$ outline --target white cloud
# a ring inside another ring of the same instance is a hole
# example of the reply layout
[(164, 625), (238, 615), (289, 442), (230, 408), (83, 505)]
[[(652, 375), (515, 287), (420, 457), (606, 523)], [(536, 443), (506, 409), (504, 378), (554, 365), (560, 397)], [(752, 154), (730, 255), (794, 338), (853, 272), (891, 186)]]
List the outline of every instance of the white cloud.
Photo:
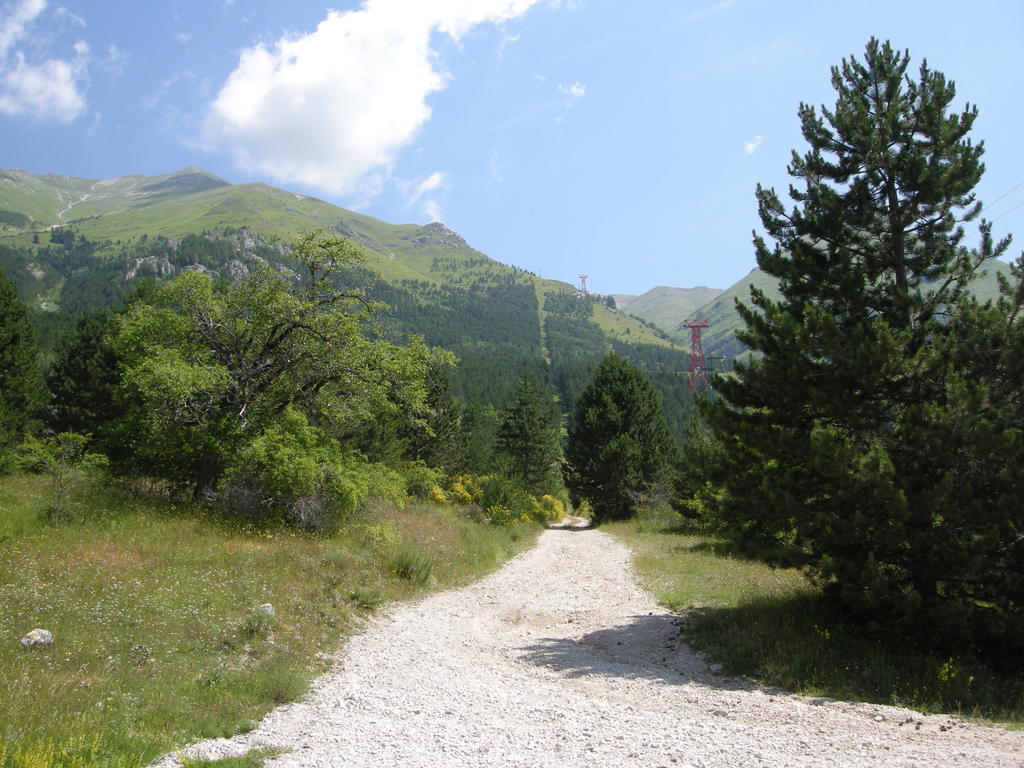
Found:
[(559, 92), (572, 98), (579, 99), (583, 97), (586, 93), (586, 86), (580, 82), (577, 81), (568, 86), (561, 84), (558, 85)]
[(24, 0), (16, 4), (6, 17), (0, 20), (0, 56), (5, 56), (9, 50), (25, 33), (27, 29), (45, 9), (47, 0)]
[(750, 140), (743, 143), (744, 152), (748, 155), (752, 155), (763, 142), (766, 137), (759, 135)]
[(525, 14), (538, 0), (366, 0), (359, 9), (345, 12), (331, 11), (313, 32), (297, 37), (283, 37), (271, 46), (258, 44), (243, 51), (238, 65), (220, 89), (207, 114), (202, 142), (209, 149), (225, 149), (244, 170), (264, 174), (280, 182), (298, 182), (335, 194), (360, 193), (369, 174), (389, 174), (400, 150), (411, 143), (432, 114), (426, 98), (445, 88), (450, 77), (430, 46), (431, 36), (438, 31), (457, 41), (477, 24), (500, 24)]
[(419, 197), (427, 193), (443, 187), (446, 183), (446, 175), (442, 172), (436, 171), (419, 184), (416, 190), (416, 196)]
[[(25, 38), (32, 42), (33, 26), (46, 8), (46, 0), (21, 0), (8, 9), (7, 15), (0, 19), (0, 114), (15, 116), (27, 115), (37, 119), (71, 122), (87, 108), (83, 90), (86, 82), (90, 47), (82, 40), (74, 42), (72, 58), (46, 58), (31, 47), (32, 59), (18, 46)], [(56, 15), (66, 17), (78, 26), (84, 26), (84, 20), (58, 7)]]
[(71, 11), (64, 7), (58, 7), (56, 10), (56, 16), (66, 19), (70, 22), (80, 27), (85, 27), (86, 23), (84, 19)]
[(177, 32), (174, 36), (179, 43), (186, 44), (191, 41), (193, 35), (189, 32)]
[(447, 191), (452, 187), (446, 172), (436, 171), (418, 182), (406, 180), (398, 180), (396, 184), (405, 199), (405, 208), (415, 208), (430, 221), (439, 221), (443, 219), (441, 200)]
[(115, 44), (111, 43), (106, 47), (106, 56), (98, 61), (98, 67), (112, 77), (118, 77), (123, 74), (130, 56), (128, 53), (118, 48)]
[(27, 114), (39, 119), (50, 119), (60, 122), (70, 122), (84, 111), (86, 104), (84, 96), (79, 89), (79, 82), (82, 75), (81, 68), (77, 63), (54, 59), (44, 61), (37, 65), (29, 64), (21, 52), (15, 52), (13, 64), (7, 66), (0, 79), (0, 113), (15, 116)]
[(444, 215), (440, 204), (435, 200), (426, 200), (422, 208), (424, 215), (432, 222), (438, 222), (443, 221)]
[(489, 166), (490, 174), (494, 181), (501, 183), (504, 179), (503, 170), (500, 163), (500, 157), (497, 149), (494, 149), (490, 155)]

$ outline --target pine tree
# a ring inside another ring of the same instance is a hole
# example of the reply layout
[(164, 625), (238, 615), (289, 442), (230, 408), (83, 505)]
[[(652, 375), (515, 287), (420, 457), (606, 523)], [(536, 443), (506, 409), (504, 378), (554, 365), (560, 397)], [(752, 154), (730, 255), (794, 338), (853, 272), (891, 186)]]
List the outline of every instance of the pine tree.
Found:
[(566, 456), (571, 470), (566, 482), (576, 495), (588, 500), (593, 510), (593, 523), (626, 518), (633, 514), (639, 496), (654, 491), (670, 492), (677, 458), (676, 446), (666, 423), (656, 391), (640, 371), (612, 352), (603, 359), (576, 403), (573, 423), (569, 435)]
[(787, 213), (774, 190), (757, 189), (759, 214), (774, 247), (755, 237), (758, 265), (779, 280), (782, 300), (774, 301), (753, 290), (751, 307), (739, 306), (747, 328), (738, 335), (756, 354), (720, 385), (723, 402), (702, 407), (720, 442), (715, 465), (702, 468), (715, 486), (709, 496), (720, 518), (745, 543), (781, 561), (804, 565), (851, 608), (907, 629), (923, 621), (931, 638), (961, 636), (979, 604), (965, 584), (984, 577), (984, 560), (1009, 542), (1010, 524), (994, 535), (987, 516), (971, 519), (976, 503), (965, 504), (964, 492), (985, 493), (967, 477), (979, 456), (963, 453), (964, 439), (983, 418), (984, 390), (956, 373), (950, 355), (966, 284), (987, 259), (1004, 252), (1009, 240), (993, 244), (988, 223), (981, 222), (981, 245), (973, 251), (962, 246), (963, 226), (981, 212), (972, 190), (982, 173), (982, 146), (967, 139), (978, 110), (948, 112), (956, 91), (952, 83), (923, 64), (915, 81), (906, 75), (910, 56), (872, 38), (862, 62), (852, 58), (831, 71), (837, 99), (834, 109), (800, 106), (801, 130), (811, 149), (801, 156), (794, 152), (788, 173), (803, 185), (789, 189), (796, 206)]
[(499, 460), (503, 459), (509, 475), (520, 482), (524, 489), (535, 494), (549, 493), (556, 489), (560, 480), (560, 461), (562, 453), (560, 441), (561, 419), (555, 408), (550, 394), (542, 390), (531, 373), (525, 373), (520, 379), (508, 405), (503, 411), (497, 433), (496, 448)]
[(18, 298), (14, 284), (0, 270), (0, 441), (9, 445), (19, 439), (34, 419), (38, 417), (45, 401), (45, 390), (37, 360), (38, 350), (25, 307)]
[(79, 316), (75, 328), (58, 341), (55, 360), (47, 376), (48, 385), (53, 398), (48, 421), (55, 432), (73, 432), (97, 435), (118, 416), (117, 391), (120, 382), (119, 360), (112, 342), (113, 325), (111, 315), (106, 311), (90, 310)]

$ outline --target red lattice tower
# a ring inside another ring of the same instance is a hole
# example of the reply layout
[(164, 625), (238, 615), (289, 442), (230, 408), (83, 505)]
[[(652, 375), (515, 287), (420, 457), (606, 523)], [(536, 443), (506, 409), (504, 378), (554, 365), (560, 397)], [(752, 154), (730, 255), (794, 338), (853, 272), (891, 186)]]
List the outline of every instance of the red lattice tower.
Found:
[(694, 319), (684, 323), (685, 327), (689, 328), (691, 332), (691, 347), (689, 381), (690, 388), (699, 391), (704, 391), (708, 386), (705, 363), (705, 359), (701, 336), (702, 329), (709, 327), (707, 319)]

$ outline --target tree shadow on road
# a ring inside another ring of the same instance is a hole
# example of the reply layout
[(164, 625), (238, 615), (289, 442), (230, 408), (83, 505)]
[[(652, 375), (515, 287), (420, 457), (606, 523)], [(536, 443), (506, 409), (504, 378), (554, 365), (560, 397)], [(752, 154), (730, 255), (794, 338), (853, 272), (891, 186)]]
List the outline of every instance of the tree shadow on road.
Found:
[(703, 659), (691, 650), (680, 635), (679, 618), (672, 614), (634, 615), (629, 622), (612, 628), (598, 630), (578, 638), (543, 638), (531, 645), (522, 648), (522, 661), (564, 673), (569, 677), (607, 676), (631, 679), (644, 679), (676, 685), (694, 681), (713, 687), (734, 689), (748, 686), (733, 680), (715, 677), (709, 670)]

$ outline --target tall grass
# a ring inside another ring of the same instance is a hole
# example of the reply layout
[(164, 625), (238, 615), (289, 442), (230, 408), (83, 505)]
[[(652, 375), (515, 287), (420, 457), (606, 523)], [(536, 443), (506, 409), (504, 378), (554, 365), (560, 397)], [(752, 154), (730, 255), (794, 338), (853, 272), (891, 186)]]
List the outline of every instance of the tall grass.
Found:
[[(73, 522), (55, 527), (39, 520), (49, 497), (45, 480), (35, 476), (0, 477), (0, 768), (92, 765), (139, 766), (168, 750), (201, 737), (229, 736), (249, 729), (269, 708), (300, 696), (314, 675), (326, 668), (316, 652), (330, 650), (354, 624), (353, 617), (386, 600), (408, 597), (428, 585), (439, 587), (466, 582), (490, 570), (526, 543), (511, 531), (466, 519), (456, 511), (429, 506), (400, 509), (378, 505), (328, 539), (282, 529), (258, 531), (226, 524), (196, 508), (180, 507), (153, 498), (133, 498), (112, 487), (92, 486), (72, 498)], [(393, 550), (375, 546), (363, 532), (370, 525), (392, 530), (412, 568), (396, 569)], [(36, 626), (50, 630), (55, 638), (51, 646), (21, 647), (18, 638)], [(267, 602), (275, 608), (273, 618), (258, 609)]]
[(735, 554), (726, 542), (682, 526), (677, 518), (662, 516), (609, 525), (602, 528), (624, 540), (635, 552), (634, 565), (644, 585), (668, 608), (688, 615), (683, 631), (690, 645), (721, 666), (721, 674), (745, 676), (803, 694), (904, 706), (929, 712), (955, 713), (1014, 723), (1024, 723), (1024, 676), (1017, 672), (996, 672), (974, 659), (940, 656), (918, 649), (873, 629), (856, 624), (794, 570), (775, 569)]

